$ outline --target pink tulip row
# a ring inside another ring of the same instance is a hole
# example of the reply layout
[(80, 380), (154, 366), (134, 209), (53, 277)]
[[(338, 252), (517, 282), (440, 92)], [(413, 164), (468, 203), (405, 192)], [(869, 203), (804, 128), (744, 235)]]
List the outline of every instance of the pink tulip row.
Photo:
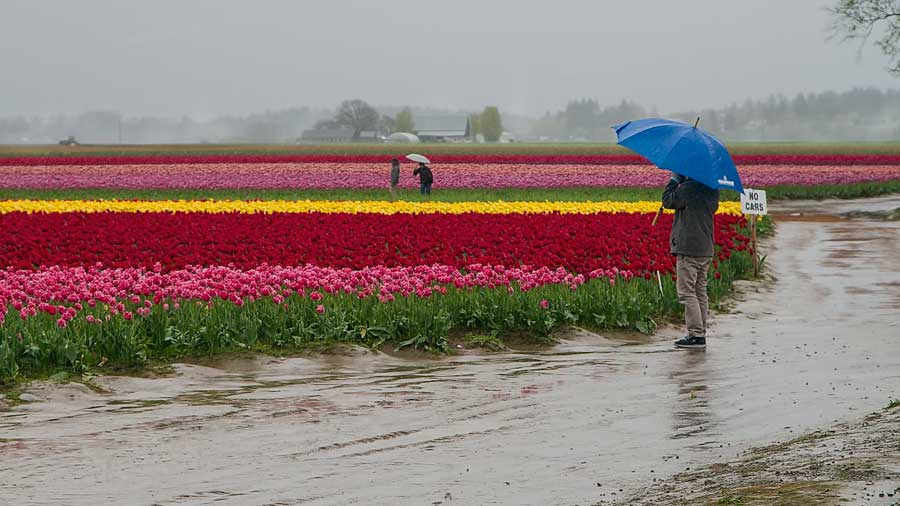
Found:
[(289, 295), (300, 295), (319, 302), (326, 294), (346, 294), (360, 298), (377, 297), (381, 303), (390, 303), (397, 297), (429, 297), (435, 294), (446, 294), (448, 289), (497, 288), (526, 291), (545, 285), (569, 285), (573, 290), (590, 279), (607, 278), (612, 285), (616, 279), (630, 279), (634, 274), (619, 269), (597, 270), (584, 274), (573, 274), (563, 269), (494, 266), (475, 264), (461, 270), (447, 265), (428, 265), (392, 268), (377, 266), (356, 270), (309, 266), (286, 267), (263, 265), (253, 269), (243, 270), (225, 266), (190, 267), (163, 273), (158, 265), (153, 269), (138, 268), (70, 267), (53, 266), (39, 270), (11, 269), (0, 271), (0, 323), (10, 308), (16, 310), (20, 318), (27, 319), (38, 314), (57, 315), (59, 325), (64, 326), (83, 311), (121, 314), (126, 318), (148, 315), (155, 305), (165, 310), (176, 309), (188, 300), (209, 303), (215, 300), (227, 300), (239, 305), (269, 296), (275, 304), (282, 304)]
[[(62, 189), (85, 188), (129, 189), (302, 189), (377, 188), (389, 186), (389, 166), (364, 163), (314, 163), (292, 164), (260, 163), (230, 163), (226, 164), (116, 165), (92, 165), (16, 166), (0, 167), (0, 189)], [(436, 186), (448, 188), (509, 188), (590, 187), (655, 187), (665, 183), (667, 173), (647, 165), (568, 165), (484, 164), (460, 163), (433, 166)], [(739, 168), (745, 186), (844, 184), (900, 180), (900, 165), (747, 165)], [(399, 184), (404, 188), (415, 188), (419, 182), (405, 165)]]

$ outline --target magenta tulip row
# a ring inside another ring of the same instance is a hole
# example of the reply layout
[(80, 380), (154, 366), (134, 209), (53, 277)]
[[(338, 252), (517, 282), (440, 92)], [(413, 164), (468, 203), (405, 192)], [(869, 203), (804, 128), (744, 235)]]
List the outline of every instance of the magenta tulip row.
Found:
[[(389, 186), (389, 166), (364, 163), (311, 163), (289, 164), (263, 163), (230, 163), (226, 164), (183, 164), (12, 166), (0, 167), (0, 189), (65, 189), (88, 188), (126, 189), (293, 189), (381, 188)], [(535, 188), (558, 187), (656, 187), (665, 183), (668, 173), (647, 165), (582, 165), (468, 164), (434, 165), (435, 186), (450, 188)], [(745, 187), (764, 187), (778, 185), (846, 184), (900, 180), (900, 165), (747, 165), (739, 168)], [(400, 188), (415, 188), (419, 182), (407, 169), (400, 176)]]
[(491, 266), (475, 264), (462, 271), (453, 266), (429, 265), (390, 268), (378, 266), (357, 270), (309, 266), (285, 267), (263, 265), (253, 269), (243, 270), (225, 266), (190, 267), (168, 272), (142, 268), (65, 267), (55, 266), (37, 270), (25, 269), (0, 271), (0, 323), (9, 309), (14, 309), (23, 320), (41, 313), (58, 315), (62, 327), (86, 308), (98, 308), (113, 314), (124, 314), (126, 306), (140, 308), (139, 314), (149, 314), (151, 307), (160, 306), (166, 310), (185, 302), (210, 303), (215, 300), (227, 300), (239, 305), (260, 298), (269, 297), (280, 305), (288, 296), (299, 295), (318, 301), (326, 294), (346, 294), (360, 298), (375, 297), (382, 303), (392, 302), (397, 297), (429, 297), (436, 294), (446, 294), (448, 289), (493, 288), (527, 291), (546, 285), (569, 285), (573, 290), (590, 279), (607, 278), (612, 285), (618, 279), (631, 279), (633, 273), (617, 269), (596, 270), (586, 274), (573, 274), (563, 269)]

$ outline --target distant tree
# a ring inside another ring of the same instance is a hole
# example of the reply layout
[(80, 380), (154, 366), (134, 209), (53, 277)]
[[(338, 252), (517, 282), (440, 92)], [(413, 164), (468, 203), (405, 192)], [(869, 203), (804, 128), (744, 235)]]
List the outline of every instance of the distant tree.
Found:
[(534, 123), (529, 134), (541, 140), (548, 139), (554, 139), (559, 140), (564, 138), (564, 121), (562, 112), (552, 113), (546, 110), (545, 114)]
[[(648, 116), (646, 110), (641, 106), (633, 102), (623, 99), (618, 105), (606, 107), (599, 111), (595, 127), (590, 138), (597, 140), (602, 140), (615, 141), (615, 135), (613, 131), (610, 127), (626, 121)], [(689, 121), (693, 121), (694, 117)]]
[(495, 142), (499, 140), (503, 132), (502, 118), (497, 107), (489, 106), (484, 109), (480, 116), (480, 131), (484, 136), (486, 141), (491, 142)]
[(589, 139), (593, 137), (592, 133), (597, 128), (600, 111), (600, 107), (597, 100), (591, 99), (572, 100), (568, 103), (563, 114), (563, 123), (564, 133), (568, 138), (581, 139), (579, 138)]
[(623, 122), (647, 116), (647, 110), (635, 103), (624, 99), (617, 105), (601, 107), (596, 99), (585, 98), (571, 101), (567, 104), (566, 108), (555, 115), (547, 114), (538, 121), (539, 128), (537, 132), (542, 136), (546, 136), (568, 140), (589, 140), (611, 142), (615, 140), (615, 135), (610, 127)]
[(900, 0), (839, 0), (836, 7), (830, 9), (834, 19), (832, 29), (833, 35), (841, 38), (845, 41), (850, 40), (860, 40), (863, 44), (868, 40), (878, 27), (883, 26), (883, 35), (874, 43), (890, 61), (889, 72), (900, 77)]
[(21, 142), (23, 137), (28, 137), (32, 128), (32, 124), (23, 115), (4, 119), (0, 119), (0, 143), (7, 143), (12, 144)]
[(332, 119), (323, 119), (318, 121), (313, 125), (313, 129), (318, 131), (327, 130), (332, 130), (340, 128), (341, 126), (336, 120)]
[(395, 120), (394, 128), (396, 132), (401, 132), (410, 133), (414, 132), (414, 119), (412, 113), (409, 109), (405, 109), (397, 113)]
[(387, 136), (397, 131), (396, 126), (396, 121), (393, 117), (386, 115), (382, 115), (378, 123), (378, 130), (381, 135)]
[(473, 138), (479, 134), (483, 134), (481, 127), (481, 114), (472, 114), (469, 119), (470, 125), (470, 134)]
[(251, 142), (273, 142), (276, 137), (276, 132), (274, 124), (272, 122), (259, 119), (249, 122), (244, 128), (243, 136), (242, 134), (239, 139)]
[(369, 130), (376, 130), (380, 119), (378, 112), (366, 102), (358, 99), (342, 101), (334, 120), (338, 125), (352, 128), (354, 132), (353, 138), (358, 139), (362, 131)]

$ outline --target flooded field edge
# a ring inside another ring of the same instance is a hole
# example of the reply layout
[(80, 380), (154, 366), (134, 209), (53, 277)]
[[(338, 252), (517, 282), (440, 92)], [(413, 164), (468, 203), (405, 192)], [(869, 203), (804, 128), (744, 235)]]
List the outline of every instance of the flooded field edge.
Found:
[[(389, 343), (373, 348), (351, 343), (326, 343), (295, 353), (270, 354), (260, 351), (241, 351), (183, 357), (171, 362), (160, 362), (141, 369), (96, 371), (81, 375), (56, 375), (28, 380), (0, 388), (0, 412), (22, 405), (44, 401), (48, 393), (55, 391), (64, 392), (69, 389), (88, 390), (96, 394), (110, 394), (106, 380), (118, 378), (151, 379), (171, 378), (180, 374), (184, 366), (195, 366), (233, 374), (252, 373), (285, 360), (294, 359), (322, 360), (335, 357), (360, 358), (380, 356), (409, 361), (432, 361), (436, 363), (464, 356), (488, 356), (493, 354), (551, 352), (561, 343), (574, 342), (612, 346), (627, 346), (645, 344), (674, 335), (668, 322), (656, 335), (648, 335), (635, 331), (619, 330), (603, 331), (586, 329), (576, 326), (561, 327), (548, 337), (525, 333), (505, 333), (498, 336), (476, 332), (457, 332), (449, 338), (450, 350), (444, 354), (411, 348), (400, 349)], [(732, 293), (737, 299), (729, 299), (728, 304), (735, 304), (740, 296)], [(748, 285), (741, 284), (742, 290)]]

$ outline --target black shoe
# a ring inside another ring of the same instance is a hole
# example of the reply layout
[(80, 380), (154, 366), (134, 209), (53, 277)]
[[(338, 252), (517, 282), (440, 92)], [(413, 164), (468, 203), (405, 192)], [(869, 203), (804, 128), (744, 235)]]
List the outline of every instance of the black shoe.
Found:
[(674, 343), (676, 347), (682, 348), (699, 349), (705, 349), (706, 345), (706, 341), (705, 337), (695, 336), (687, 336), (679, 340)]

